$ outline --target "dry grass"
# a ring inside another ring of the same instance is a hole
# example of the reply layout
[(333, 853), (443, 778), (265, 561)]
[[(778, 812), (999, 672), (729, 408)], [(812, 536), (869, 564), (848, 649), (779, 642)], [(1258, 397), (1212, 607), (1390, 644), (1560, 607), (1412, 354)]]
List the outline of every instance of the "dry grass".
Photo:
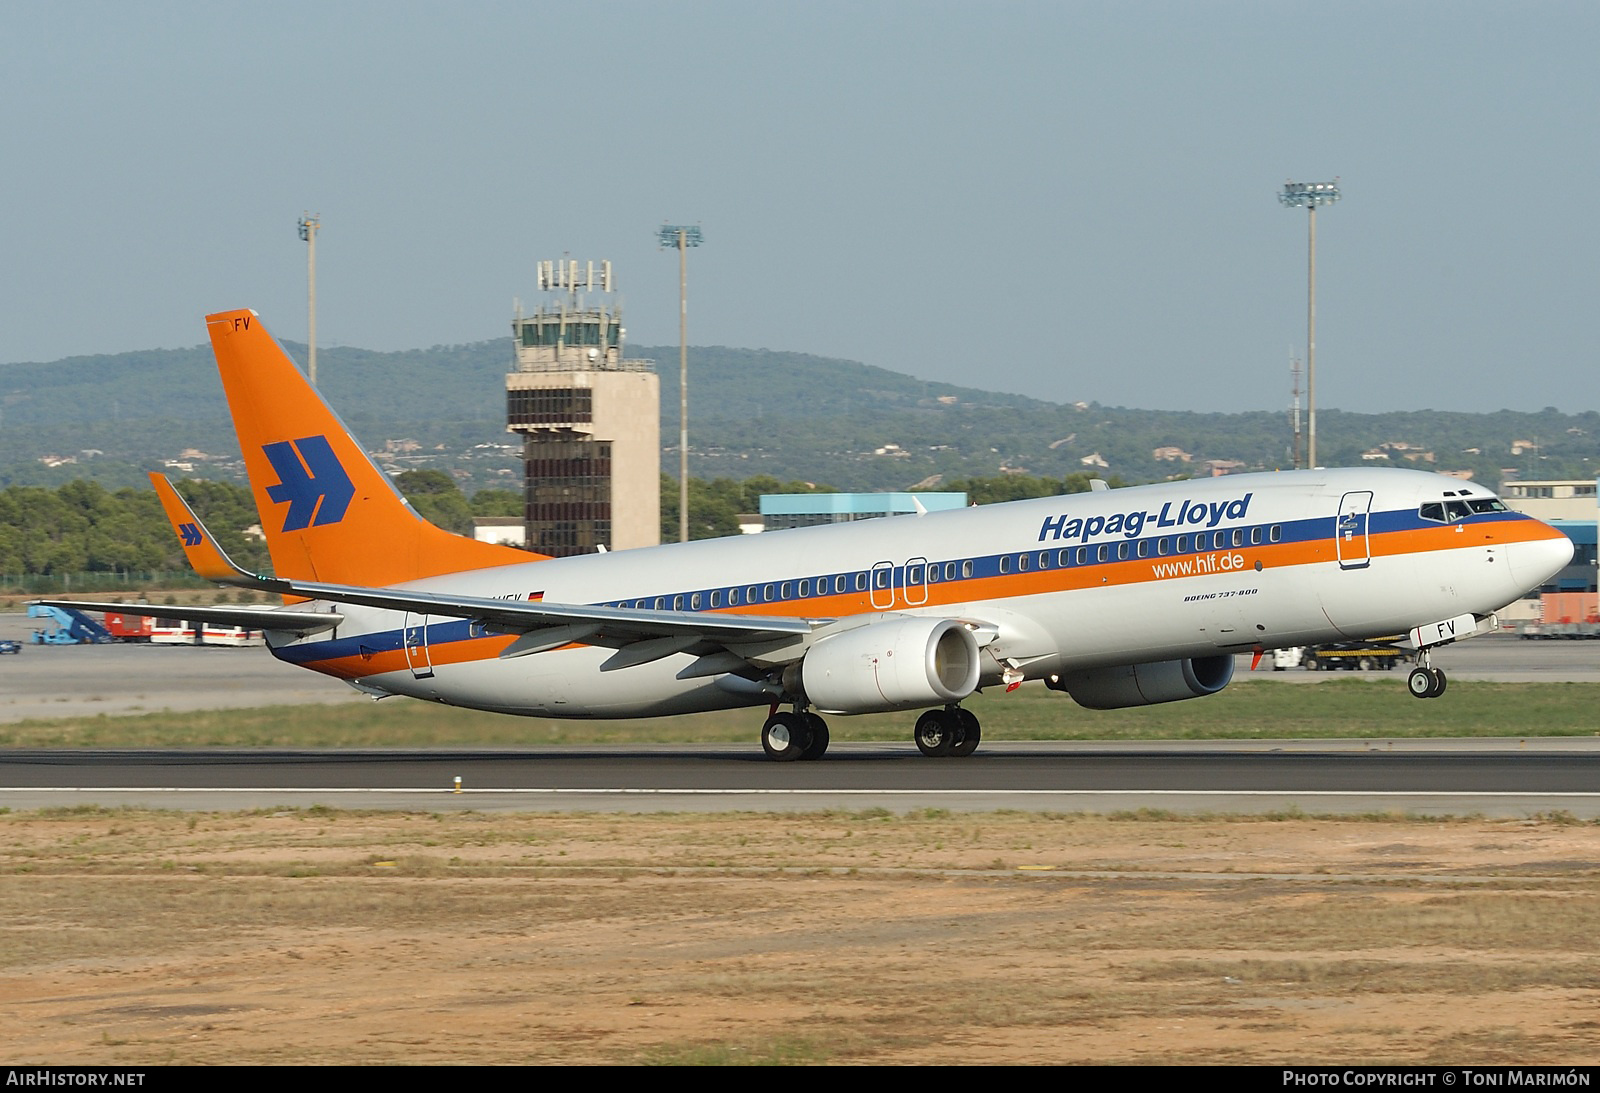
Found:
[(663, 1064), (875, 1062), (1326, 1062), (1589, 1063), (1600, 984), (1600, 874), (1594, 825), (1561, 822), (1254, 819), (861, 813), (615, 816), (349, 813), (320, 809), (221, 815), (82, 809), (0, 816), (0, 1015), (14, 1059), (126, 1065), (166, 1062), (643, 1062)]

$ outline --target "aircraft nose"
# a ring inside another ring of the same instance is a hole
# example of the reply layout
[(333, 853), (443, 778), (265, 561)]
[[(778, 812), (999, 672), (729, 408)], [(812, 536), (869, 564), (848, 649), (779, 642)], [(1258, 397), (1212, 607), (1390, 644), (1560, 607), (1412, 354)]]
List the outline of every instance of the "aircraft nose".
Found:
[(1509, 551), (1512, 572), (1518, 584), (1530, 590), (1544, 584), (1571, 561), (1575, 549), (1573, 541), (1564, 534), (1555, 531), (1551, 537), (1518, 543)]

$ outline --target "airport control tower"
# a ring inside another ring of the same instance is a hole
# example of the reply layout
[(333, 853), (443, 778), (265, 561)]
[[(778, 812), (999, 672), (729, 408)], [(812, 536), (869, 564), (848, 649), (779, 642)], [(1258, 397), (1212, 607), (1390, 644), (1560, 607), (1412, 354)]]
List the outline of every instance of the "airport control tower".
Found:
[(530, 550), (555, 557), (659, 544), (660, 506), (659, 380), (651, 360), (625, 360), (620, 305), (613, 289), (611, 263), (541, 262), (537, 275), (544, 302), (529, 316), (519, 309), (513, 323), (516, 369), (506, 377), (508, 430), (522, 435), (524, 447), (526, 545)]

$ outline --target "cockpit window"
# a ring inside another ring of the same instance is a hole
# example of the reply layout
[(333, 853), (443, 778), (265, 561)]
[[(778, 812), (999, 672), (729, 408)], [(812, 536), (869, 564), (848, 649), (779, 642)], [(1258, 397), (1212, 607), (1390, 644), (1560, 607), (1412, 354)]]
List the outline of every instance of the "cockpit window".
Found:
[(1503, 502), (1494, 498), (1474, 498), (1468, 499), (1421, 503), (1418, 514), (1422, 519), (1443, 522), (1453, 522), (1467, 519), (1475, 515), (1510, 511)]

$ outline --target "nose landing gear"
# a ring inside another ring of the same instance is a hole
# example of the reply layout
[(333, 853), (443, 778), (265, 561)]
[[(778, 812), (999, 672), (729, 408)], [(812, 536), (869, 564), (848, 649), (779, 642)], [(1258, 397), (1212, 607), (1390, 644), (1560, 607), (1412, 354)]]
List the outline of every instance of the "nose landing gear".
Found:
[(1442, 695), (1447, 687), (1447, 679), (1443, 671), (1431, 667), (1430, 649), (1424, 648), (1418, 652), (1418, 666), (1412, 670), (1408, 677), (1407, 684), (1409, 693), (1415, 698), (1436, 698)]

